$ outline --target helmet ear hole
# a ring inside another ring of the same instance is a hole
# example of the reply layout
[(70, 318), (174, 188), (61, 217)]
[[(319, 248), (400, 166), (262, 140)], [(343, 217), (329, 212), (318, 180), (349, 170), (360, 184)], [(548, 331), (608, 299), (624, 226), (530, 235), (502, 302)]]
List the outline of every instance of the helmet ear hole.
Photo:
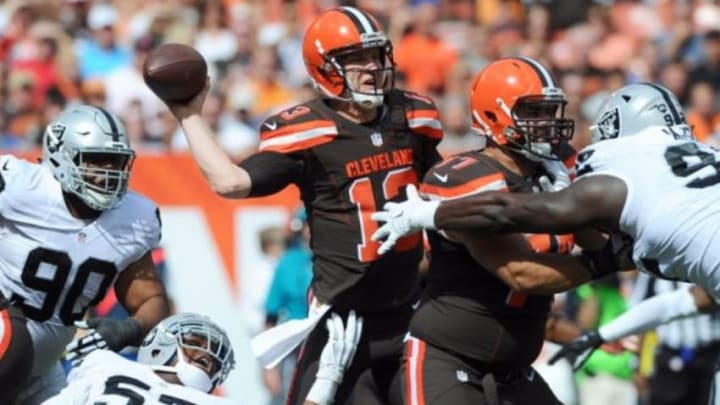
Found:
[(483, 113), (486, 117), (488, 119), (494, 123), (498, 122), (496, 114), (490, 111), (485, 110)]

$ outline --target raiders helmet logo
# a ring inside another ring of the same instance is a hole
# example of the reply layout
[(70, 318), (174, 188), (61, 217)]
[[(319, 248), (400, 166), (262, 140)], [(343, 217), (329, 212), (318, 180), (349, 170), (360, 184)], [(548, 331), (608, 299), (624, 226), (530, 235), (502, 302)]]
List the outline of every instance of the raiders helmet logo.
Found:
[(620, 131), (620, 123), (618, 107), (611, 110), (606, 112), (601, 119), (597, 122), (597, 129), (601, 136), (601, 139), (609, 139), (618, 138)]
[(49, 152), (53, 153), (57, 152), (64, 143), (63, 138), (65, 132), (67, 127), (63, 124), (55, 123), (49, 129), (52, 134), (54, 138), (46, 137), (46, 141)]

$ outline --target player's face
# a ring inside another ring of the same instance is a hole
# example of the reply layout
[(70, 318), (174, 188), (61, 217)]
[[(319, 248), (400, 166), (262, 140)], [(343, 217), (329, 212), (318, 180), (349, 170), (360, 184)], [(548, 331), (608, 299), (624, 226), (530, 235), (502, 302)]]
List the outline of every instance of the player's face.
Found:
[(376, 47), (351, 52), (343, 55), (338, 55), (338, 61), (345, 71), (347, 82), (351, 88), (360, 93), (375, 94), (380, 90), (390, 87), (390, 76), (385, 68), (391, 63), (385, 55), (384, 48)]
[[(191, 364), (205, 371), (210, 376), (214, 375), (220, 368), (218, 363), (211, 355), (204, 351), (199, 349), (194, 349), (190, 347), (183, 347), (183, 352), (185, 355), (187, 361)], [(203, 337), (193, 335), (185, 338), (184, 343), (192, 346), (205, 347), (207, 340)]]
[(118, 179), (107, 175), (107, 170), (124, 170), (129, 162), (129, 157), (125, 155), (106, 153), (83, 153), (79, 167), (85, 169), (83, 179), (87, 182), (102, 188), (106, 188), (106, 185), (113, 190), (117, 185)]
[(563, 117), (564, 111), (562, 102), (553, 100), (535, 100), (531, 102), (519, 102), (514, 111), (518, 125), (522, 127), (524, 131), (530, 134), (533, 142), (545, 142), (555, 144), (569, 140), (560, 134), (555, 125), (556, 120)]

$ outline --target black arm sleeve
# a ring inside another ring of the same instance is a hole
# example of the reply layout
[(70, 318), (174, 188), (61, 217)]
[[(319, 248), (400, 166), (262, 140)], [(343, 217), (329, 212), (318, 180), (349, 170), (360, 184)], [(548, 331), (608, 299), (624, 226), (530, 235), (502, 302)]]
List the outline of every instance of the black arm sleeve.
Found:
[(291, 156), (274, 152), (260, 152), (242, 161), (239, 165), (248, 172), (251, 179), (251, 189), (248, 197), (256, 197), (270, 195), (275, 193), (281, 190), (290, 184), (297, 182), (302, 174), (303, 168), (303, 162)]

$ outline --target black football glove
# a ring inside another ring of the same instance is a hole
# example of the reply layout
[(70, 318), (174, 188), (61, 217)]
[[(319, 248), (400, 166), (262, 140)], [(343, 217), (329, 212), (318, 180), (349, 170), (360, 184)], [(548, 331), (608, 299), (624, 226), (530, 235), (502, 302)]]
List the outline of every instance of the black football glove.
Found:
[(86, 322), (79, 321), (74, 324), (81, 329), (88, 329), (88, 334), (81, 338), (73, 341), (66, 348), (66, 359), (71, 362), (73, 367), (79, 365), (87, 354), (97, 349), (108, 349), (116, 352), (127, 346), (135, 345), (142, 339), (142, 328), (139, 322), (132, 318), (128, 318), (121, 320), (100, 317), (91, 319)]
[(605, 342), (596, 330), (584, 331), (580, 336), (571, 342), (565, 345), (554, 355), (549, 360), (549, 364), (553, 364), (562, 358), (566, 358), (573, 367), (573, 371), (577, 371), (587, 360), (595, 349), (597, 348)]

